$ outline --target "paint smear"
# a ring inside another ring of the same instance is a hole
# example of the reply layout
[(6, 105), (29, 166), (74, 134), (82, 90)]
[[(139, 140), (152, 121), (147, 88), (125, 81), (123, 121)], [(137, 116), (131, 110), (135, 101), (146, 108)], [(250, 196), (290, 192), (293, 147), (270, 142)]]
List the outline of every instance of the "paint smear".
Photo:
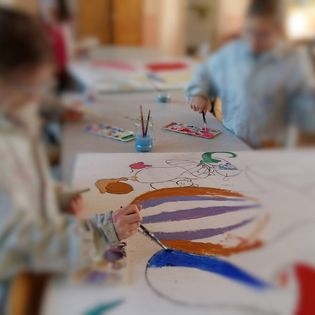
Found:
[(87, 284), (88, 283), (97, 284), (102, 284), (107, 280), (108, 280), (110, 276), (108, 272), (104, 271), (106, 272), (96, 271), (92, 271), (94, 272), (89, 273), (86, 279)]
[(196, 230), (189, 231), (169, 232), (154, 232), (154, 233), (159, 239), (164, 240), (192, 240), (203, 239), (223, 234), (244, 226), (250, 223), (255, 220), (255, 216), (254, 218), (249, 219), (241, 222), (237, 224), (225, 227), (215, 228)]
[(170, 212), (162, 212), (158, 214), (154, 215), (147, 216), (143, 218), (143, 224), (154, 223), (166, 222), (173, 221), (179, 221), (195, 219), (220, 215), (233, 212), (244, 210), (257, 208), (259, 205), (255, 205), (251, 205), (229, 206), (219, 206), (207, 207), (205, 208), (201, 207), (183, 210), (179, 210)]
[(133, 191), (134, 190), (132, 186), (129, 184), (121, 182), (112, 182), (114, 183), (109, 183), (106, 188), (106, 191), (111, 194), (127, 194)]
[(315, 292), (315, 268), (303, 264), (299, 264), (295, 266), (295, 271), (299, 284), (299, 304), (295, 315), (308, 315), (315, 314), (315, 298), (314, 300)]
[(221, 151), (223, 152), (207, 152), (202, 155), (202, 158), (203, 162), (208, 163), (212, 163), (216, 164), (220, 162), (221, 162), (221, 160), (217, 158), (214, 157), (215, 154), (224, 154), (229, 156), (229, 158), (236, 158), (237, 156), (238, 155), (232, 152), (227, 152)]
[(234, 281), (240, 283), (257, 290), (264, 290), (269, 289), (272, 287), (267, 283), (228, 262), (213, 256), (208, 256), (196, 255), (173, 250), (162, 250), (153, 256), (148, 263), (147, 268), (179, 267), (191, 268), (201, 270), (206, 272), (211, 273), (217, 274)]
[(136, 162), (138, 163), (134, 163), (128, 166), (133, 170), (141, 170), (145, 168), (151, 168), (152, 166), (153, 165), (148, 165), (143, 162)]
[(218, 197), (198, 196), (182, 196), (178, 195), (180, 196), (169, 197), (165, 197), (152, 199), (145, 201), (142, 202), (142, 209), (144, 209), (160, 205), (166, 203), (170, 202), (189, 201), (246, 201), (246, 199), (244, 198), (232, 198)]
[(262, 247), (263, 243), (261, 241), (257, 241), (253, 243), (243, 242), (237, 246), (229, 247), (225, 247), (220, 244), (205, 243), (199, 242), (194, 242), (182, 240), (164, 240), (163, 243), (165, 245), (169, 248), (198, 255), (211, 255), (228, 257), (232, 255), (248, 251), (257, 249)]
[(103, 315), (108, 313), (119, 306), (125, 301), (122, 300), (117, 300), (112, 302), (100, 305), (92, 309), (85, 312), (84, 315)]
[(199, 196), (232, 197), (245, 197), (242, 194), (228, 190), (215, 188), (203, 187), (176, 187), (172, 188), (165, 188), (153, 191), (148, 192), (137, 197), (131, 204), (142, 204), (143, 201), (153, 200), (157, 198), (173, 197), (184, 196)]
[[(125, 177), (121, 177), (123, 178), (119, 178), (103, 179), (98, 180), (95, 182), (95, 186), (100, 190), (98, 191), (102, 194), (108, 193), (108, 186), (115, 183), (127, 181), (129, 179)], [(111, 186), (114, 187), (114, 188), (111, 189), (115, 191), (115, 186)], [(133, 190), (132, 186), (128, 185), (131, 187), (132, 189)]]

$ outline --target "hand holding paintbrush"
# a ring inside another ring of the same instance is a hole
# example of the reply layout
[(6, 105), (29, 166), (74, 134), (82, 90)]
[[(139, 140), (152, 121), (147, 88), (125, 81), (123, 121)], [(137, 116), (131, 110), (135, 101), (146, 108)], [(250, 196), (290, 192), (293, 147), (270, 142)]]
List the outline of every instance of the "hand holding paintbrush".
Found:
[(208, 128), (207, 127), (206, 114), (203, 110), (202, 114), (203, 120), (203, 129), (206, 131)]

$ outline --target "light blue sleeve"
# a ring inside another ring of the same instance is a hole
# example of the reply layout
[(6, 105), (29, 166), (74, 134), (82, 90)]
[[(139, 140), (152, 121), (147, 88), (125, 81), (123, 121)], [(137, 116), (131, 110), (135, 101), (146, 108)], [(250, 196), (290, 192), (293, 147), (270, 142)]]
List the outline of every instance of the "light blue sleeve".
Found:
[(68, 215), (60, 214), (59, 218), (54, 222), (39, 217), (35, 214), (16, 208), (10, 198), (10, 194), (0, 188), (0, 280), (7, 279), (23, 271), (48, 272), (66, 273), (76, 271), (89, 265), (102, 256), (107, 249), (112, 245), (117, 245), (119, 242), (113, 225), (110, 219), (111, 213), (101, 216), (102, 220), (101, 223), (98, 215), (94, 220), (79, 221), (76, 217)]
[(213, 97), (217, 96), (215, 85), (213, 78), (213, 70), (219, 68), (220, 59), (218, 55), (219, 54), (215, 54), (206, 61), (198, 66), (186, 88), (186, 97), (189, 98), (195, 96), (202, 96), (207, 98), (209, 97)]
[(313, 66), (307, 52), (303, 50), (298, 50), (295, 56), (294, 65), (294, 70), (288, 81), (288, 97), (289, 107), (288, 120), (291, 125), (297, 126), (299, 130), (314, 133), (315, 131), (315, 80), (313, 70)]

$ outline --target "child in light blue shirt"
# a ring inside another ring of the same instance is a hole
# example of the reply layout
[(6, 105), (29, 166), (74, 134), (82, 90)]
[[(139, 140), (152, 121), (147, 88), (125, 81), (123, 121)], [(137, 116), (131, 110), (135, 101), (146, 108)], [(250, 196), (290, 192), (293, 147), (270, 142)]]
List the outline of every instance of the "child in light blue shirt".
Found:
[(259, 148), (271, 142), (277, 145), (283, 145), (286, 141), (289, 126), (296, 126), (306, 132), (315, 132), (315, 99), (313, 94), (314, 82), (313, 69), (306, 52), (289, 47), (281, 38), (282, 12), (278, 1), (270, 0), (252, 0), (249, 6), (246, 18), (243, 38), (230, 43), (217, 52), (198, 68), (186, 91), (189, 104), (193, 110), (202, 112), (209, 109), (208, 98), (213, 97), (220, 98), (222, 102), (222, 113), (224, 126), (253, 147)]

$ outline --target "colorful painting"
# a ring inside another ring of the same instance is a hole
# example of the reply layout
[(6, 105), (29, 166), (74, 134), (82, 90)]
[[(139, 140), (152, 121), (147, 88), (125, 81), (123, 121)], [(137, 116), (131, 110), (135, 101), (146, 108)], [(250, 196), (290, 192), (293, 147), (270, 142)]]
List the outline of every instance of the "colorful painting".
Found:
[[(128, 311), (146, 314), (152, 309), (175, 314), (189, 314), (268, 315), (309, 315), (315, 313), (314, 295), (315, 291), (315, 214), (314, 210), (315, 188), (315, 170), (313, 158), (306, 153), (258, 152), (204, 152), (206, 153), (132, 154), (95, 154), (81, 155), (77, 162), (78, 171), (74, 180), (78, 187), (89, 184), (95, 188), (86, 196), (90, 207), (114, 209), (124, 204), (136, 203), (142, 207), (143, 225), (155, 234), (168, 249), (163, 250), (139, 233), (128, 242), (127, 251), (132, 279), (120, 312)], [(112, 183), (125, 183), (130, 188), (123, 193), (110, 193), (106, 187)]]

